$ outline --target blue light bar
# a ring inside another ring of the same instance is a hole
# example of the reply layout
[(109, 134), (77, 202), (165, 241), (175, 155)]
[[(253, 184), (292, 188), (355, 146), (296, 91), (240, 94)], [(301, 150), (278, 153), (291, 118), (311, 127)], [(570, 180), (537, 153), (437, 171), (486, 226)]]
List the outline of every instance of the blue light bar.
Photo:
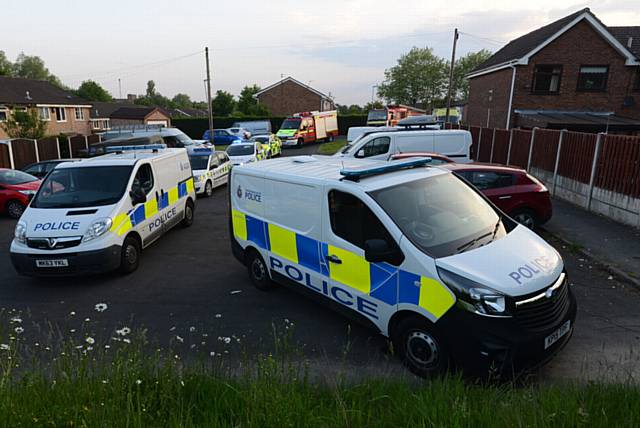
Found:
[(152, 150), (158, 150), (167, 148), (166, 144), (153, 144), (149, 145), (144, 145), (114, 146), (110, 146), (105, 148), (106, 153), (118, 152), (129, 151)]
[(215, 151), (210, 148), (195, 148), (191, 150), (192, 154), (203, 155), (210, 155), (214, 153), (214, 152)]
[(344, 169), (340, 170), (340, 174), (347, 180), (356, 181), (363, 177), (373, 175), (378, 175), (391, 172), (428, 165), (433, 160), (429, 157), (424, 158), (412, 158), (406, 161), (402, 161), (390, 162), (385, 165), (367, 168), (351, 169)]

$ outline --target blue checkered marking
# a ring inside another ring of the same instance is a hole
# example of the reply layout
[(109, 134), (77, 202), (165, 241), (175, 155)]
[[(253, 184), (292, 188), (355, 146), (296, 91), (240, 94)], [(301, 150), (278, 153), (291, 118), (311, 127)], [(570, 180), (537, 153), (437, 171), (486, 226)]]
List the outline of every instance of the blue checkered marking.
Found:
[(178, 188), (179, 198), (181, 198), (187, 195), (187, 187), (186, 182), (181, 182), (180, 184), (179, 182)]
[(168, 198), (168, 193), (162, 193), (158, 201), (158, 211), (159, 211), (169, 206)]
[(397, 304), (398, 294), (398, 269), (386, 263), (370, 263), (370, 296), (382, 301), (390, 305), (394, 305)]
[(320, 242), (296, 233), (296, 243), (298, 259), (299, 264), (316, 272), (327, 275), (329, 273), (323, 273), (321, 261), (320, 248)]
[(144, 204), (140, 204), (134, 211), (130, 216), (130, 218), (132, 226), (134, 226), (144, 221), (146, 217)]
[(261, 248), (264, 249), (269, 250), (270, 248), (268, 240), (268, 234), (266, 231), (267, 224), (264, 222), (248, 215), (246, 216), (247, 236), (247, 240), (252, 241)]
[(399, 270), (399, 303), (406, 303), (411, 304), (418, 305), (419, 299), (420, 287), (416, 285), (416, 281), (419, 285), (420, 281), (420, 276), (412, 273), (401, 270)]

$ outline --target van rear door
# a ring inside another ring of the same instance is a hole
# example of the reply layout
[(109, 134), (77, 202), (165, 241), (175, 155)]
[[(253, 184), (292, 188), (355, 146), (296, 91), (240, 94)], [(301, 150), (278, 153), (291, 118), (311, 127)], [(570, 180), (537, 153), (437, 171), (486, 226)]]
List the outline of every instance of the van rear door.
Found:
[(434, 134), (434, 145), (433, 152), (442, 154), (453, 159), (457, 162), (469, 162), (469, 151), (470, 143), (467, 139), (465, 134), (457, 131), (453, 132), (448, 132), (438, 132)]
[(402, 135), (394, 135), (394, 153), (423, 152), (434, 152), (434, 141), (432, 132), (426, 132), (414, 131), (416, 134)]

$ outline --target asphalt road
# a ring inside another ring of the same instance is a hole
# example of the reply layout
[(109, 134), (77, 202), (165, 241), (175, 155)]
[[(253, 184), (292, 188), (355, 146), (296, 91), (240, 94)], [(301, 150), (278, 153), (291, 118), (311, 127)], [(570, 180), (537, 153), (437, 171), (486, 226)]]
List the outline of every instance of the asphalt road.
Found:
[[(97, 277), (47, 280), (19, 277), (11, 266), (8, 250), (16, 221), (0, 216), (0, 318), (6, 319), (19, 313), (24, 331), (20, 336), (29, 344), (61, 336), (81, 342), (88, 335), (107, 342), (119, 328), (146, 329), (146, 335), (153, 346), (173, 348), (180, 356), (219, 354), (233, 364), (254, 353), (274, 352), (286, 342), (322, 373), (345, 371), (358, 374), (391, 375), (407, 375), (398, 362), (386, 353), (384, 339), (310, 299), (283, 287), (268, 293), (257, 291), (249, 282), (245, 268), (236, 261), (231, 254), (227, 227), (226, 186), (216, 190), (212, 198), (198, 199), (195, 224), (189, 229), (174, 229), (144, 252), (139, 269), (131, 275), (108, 274)], [(563, 255), (580, 306), (573, 339), (560, 355), (540, 371), (541, 379), (594, 379), (601, 378), (623, 380), (640, 374), (638, 351), (640, 340), (640, 293), (611, 277), (595, 263), (581, 259), (559, 243), (552, 242)], [(315, 152), (316, 147), (312, 147), (284, 152), (298, 154)], [(107, 310), (98, 313), (94, 307), (99, 303), (107, 303)]]

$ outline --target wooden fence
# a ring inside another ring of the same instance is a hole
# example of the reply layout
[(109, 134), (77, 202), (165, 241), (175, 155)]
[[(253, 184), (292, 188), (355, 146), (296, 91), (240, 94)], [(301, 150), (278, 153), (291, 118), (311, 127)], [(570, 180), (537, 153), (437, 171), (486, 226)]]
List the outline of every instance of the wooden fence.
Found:
[(0, 168), (6, 168), (21, 169), (33, 163), (42, 161), (75, 157), (81, 157), (86, 151), (90, 145), (101, 141), (100, 135), (94, 135), (86, 136), (78, 135), (76, 136), (60, 138), (54, 137), (47, 137), (39, 140), (27, 139), (13, 139), (0, 141)]

